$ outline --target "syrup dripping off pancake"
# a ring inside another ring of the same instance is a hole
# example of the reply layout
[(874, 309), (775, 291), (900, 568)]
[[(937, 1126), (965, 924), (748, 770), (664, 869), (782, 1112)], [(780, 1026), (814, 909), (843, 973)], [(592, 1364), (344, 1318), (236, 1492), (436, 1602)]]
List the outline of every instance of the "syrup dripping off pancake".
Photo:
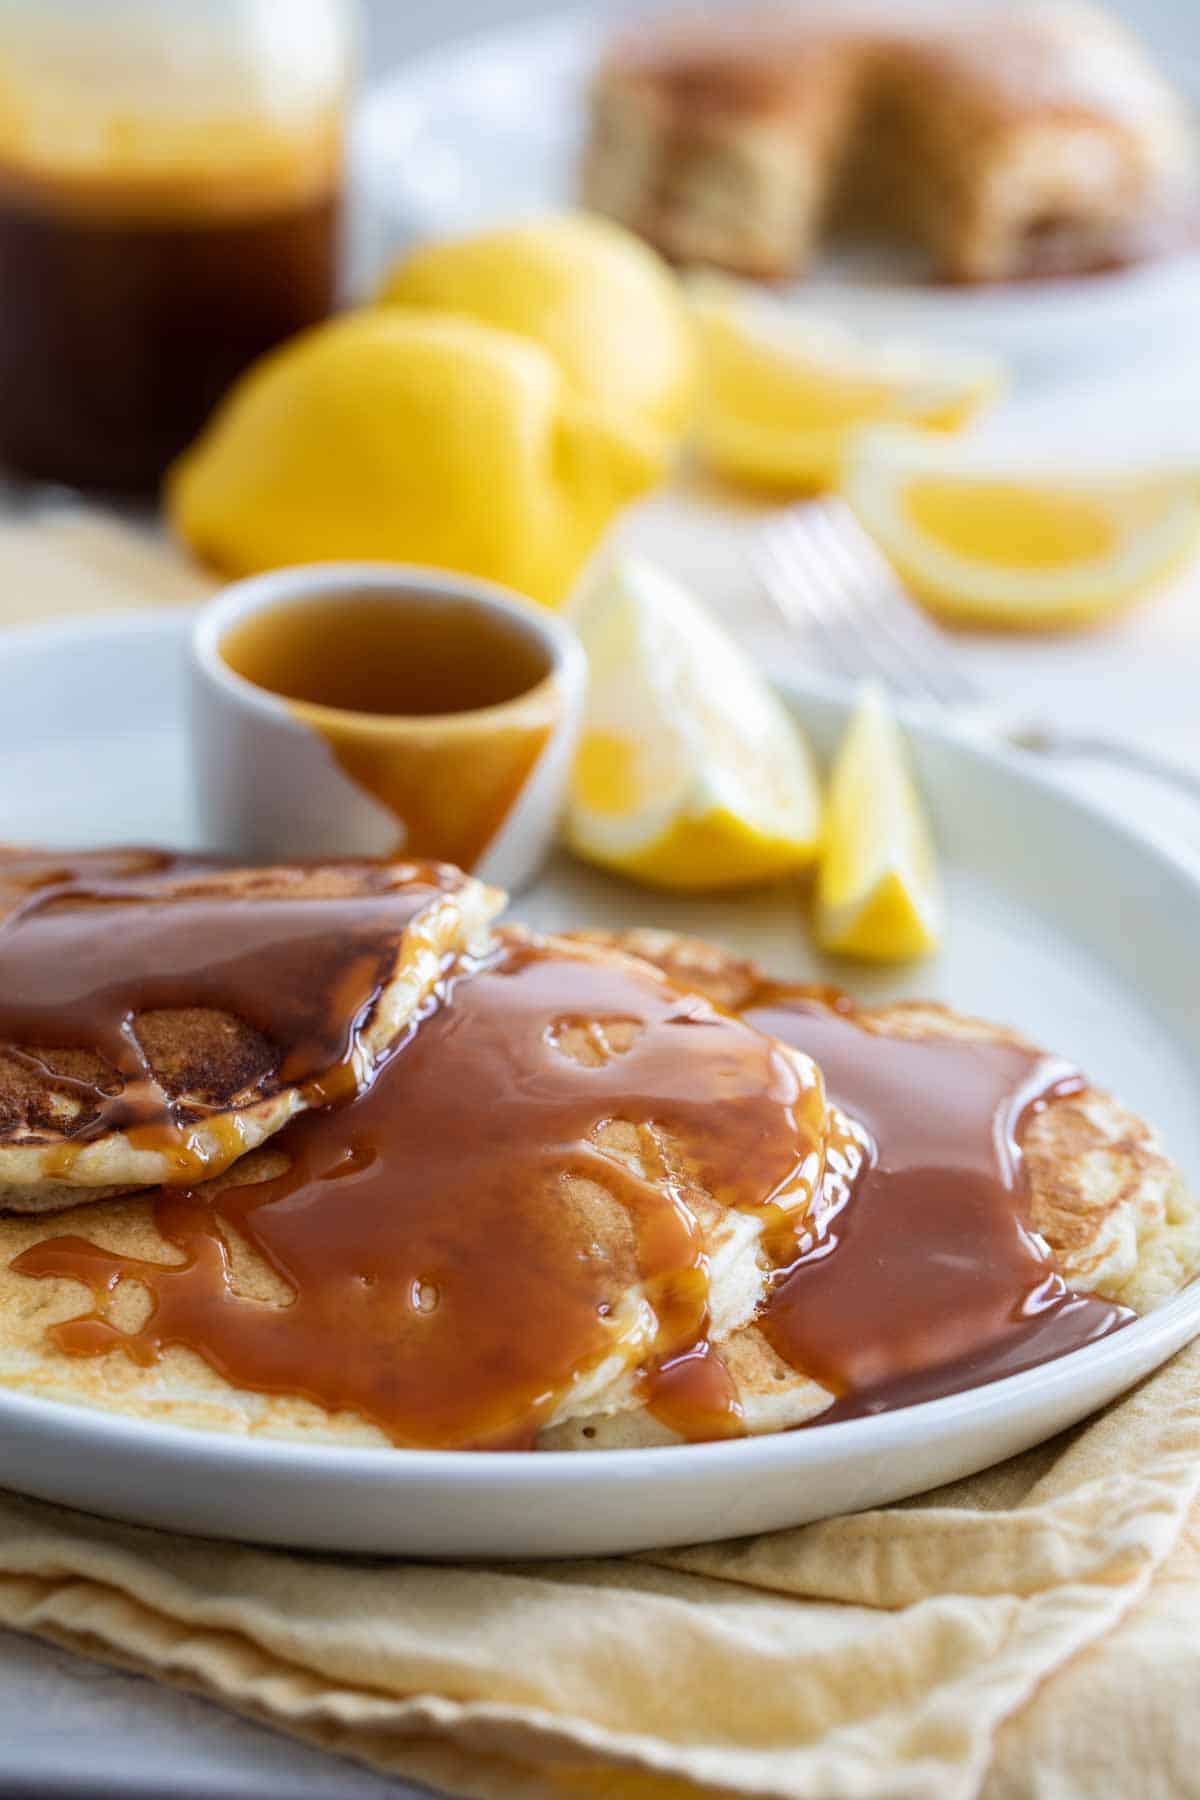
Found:
[(815, 1214), (801, 1253), (777, 1278), (761, 1326), (777, 1353), (839, 1396), (821, 1422), (889, 1409), (994, 1380), (1093, 1342), (1133, 1318), (1128, 1309), (1070, 1291), (1029, 1222), (1029, 1184), (1020, 1145), (1032, 1112), (1080, 1090), (1083, 1080), (1068, 1066), (1015, 1043), (894, 1038), (864, 1029), (851, 1003), (839, 997), (823, 1004), (805, 990), (769, 985), (755, 994), (743, 1015), (760, 1029), (807, 1052), (822, 1068), (831, 1098), (867, 1127), (873, 1148), (852, 1189)]

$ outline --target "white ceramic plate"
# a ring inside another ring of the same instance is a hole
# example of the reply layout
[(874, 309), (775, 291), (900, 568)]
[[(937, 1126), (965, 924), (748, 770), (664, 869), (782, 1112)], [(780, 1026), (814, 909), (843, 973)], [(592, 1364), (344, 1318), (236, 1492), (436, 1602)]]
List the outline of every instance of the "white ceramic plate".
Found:
[[(881, 1416), (752, 1441), (589, 1455), (496, 1455), (327, 1448), (219, 1437), (0, 1392), (0, 1468), (4, 1485), (85, 1509), (179, 1530), (322, 1549), (462, 1557), (597, 1554), (756, 1532), (885, 1502), (965, 1475), (1066, 1427), (1138, 1380), (1200, 1330), (1200, 1284), (1098, 1345), (984, 1388)], [(1200, 860), (1149, 845), (1015, 757), (921, 727), (912, 735), (922, 783), (934, 812), (949, 874), (952, 927), (945, 953), (917, 977), (922, 991), (1013, 1023), (1070, 1057), (1161, 1125), (1177, 1158), (1200, 1181), (1200, 966), (1194, 952), (1200, 909)], [(133, 840), (191, 843), (182, 681), (185, 616), (133, 616), (14, 632), (0, 640), (0, 839), (69, 845)], [(817, 970), (791, 890), (728, 901), (655, 897), (564, 863), (515, 909), (538, 925), (662, 923), (728, 940), (787, 977)], [(842, 704), (810, 696), (803, 713), (819, 747), (827, 749), (843, 718)], [(876, 977), (858, 989), (874, 998), (903, 990), (903, 979)]]
[[(367, 283), (387, 255), (412, 237), (460, 231), (518, 214), (572, 203), (584, 121), (586, 84), (613, 26), (594, 13), (579, 12), (474, 36), (406, 62), (367, 95), (353, 139), (353, 166), (365, 213), (361, 242), (356, 246), (357, 280)], [(1098, 277), (974, 289), (940, 287), (915, 281), (910, 258), (875, 249), (827, 256), (792, 292), (798, 301), (866, 329), (929, 336), (933, 341), (981, 348), (1025, 362), (1093, 355), (1105, 340), (1113, 350), (1127, 350), (1131, 329), (1142, 343), (1157, 323), (1194, 317), (1200, 302), (1200, 253), (1189, 253)], [(1196, 72), (1172, 67), (1177, 80)]]

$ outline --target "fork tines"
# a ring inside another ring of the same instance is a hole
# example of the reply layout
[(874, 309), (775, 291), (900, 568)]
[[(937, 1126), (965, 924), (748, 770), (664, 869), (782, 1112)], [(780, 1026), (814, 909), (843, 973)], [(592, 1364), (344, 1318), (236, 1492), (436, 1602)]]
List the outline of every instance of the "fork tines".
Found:
[(757, 535), (754, 568), (776, 616), (794, 633), (800, 633), (825, 668), (847, 679), (878, 678), (899, 697), (944, 706), (977, 702), (981, 694), (958, 666), (947, 638), (909, 596), (844, 499), (833, 497), (780, 510)]

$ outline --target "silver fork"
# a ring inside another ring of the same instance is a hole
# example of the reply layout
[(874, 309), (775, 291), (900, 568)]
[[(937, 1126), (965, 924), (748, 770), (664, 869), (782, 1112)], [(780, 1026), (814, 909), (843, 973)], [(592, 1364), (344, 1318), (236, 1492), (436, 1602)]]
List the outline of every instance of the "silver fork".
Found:
[(754, 535), (752, 557), (753, 568), (775, 619), (829, 672), (848, 682), (876, 678), (900, 701), (951, 712), (1015, 747), (1051, 757), (1102, 759), (1154, 777), (1200, 802), (1200, 775), (1140, 747), (1108, 736), (1060, 729), (1048, 721), (1007, 716), (960, 666), (949, 638), (910, 597), (845, 500), (833, 497), (780, 511)]

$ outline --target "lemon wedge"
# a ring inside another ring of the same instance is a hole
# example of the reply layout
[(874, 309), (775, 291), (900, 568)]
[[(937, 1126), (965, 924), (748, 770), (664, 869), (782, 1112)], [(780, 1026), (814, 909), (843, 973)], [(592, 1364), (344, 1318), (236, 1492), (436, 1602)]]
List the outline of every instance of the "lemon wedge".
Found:
[(1001, 391), (1001, 367), (990, 358), (930, 349), (907, 342), (866, 342), (829, 320), (801, 314), (768, 297), (712, 276), (698, 279), (690, 290), (699, 346), (700, 378), (696, 438), (699, 454), (716, 472), (740, 481), (778, 489), (813, 492), (837, 486), (847, 445), (859, 428), (882, 421), (906, 421), (930, 431), (949, 432), (961, 428)]
[(848, 461), (845, 491), (859, 518), (918, 598), (946, 618), (993, 627), (1055, 629), (1091, 623), (1155, 590), (1187, 562), (1200, 544), (1200, 486), (1193, 475), (1180, 471), (1109, 475), (1034, 473), (989, 466), (904, 431), (879, 431), (863, 435)]
[(902, 736), (879, 687), (865, 687), (839, 748), (832, 769), (824, 844), (817, 877), (816, 934), (823, 949), (856, 957), (899, 961), (922, 957), (937, 948), (942, 928), (943, 904), (931, 831), (909, 769)]
[(741, 651), (685, 589), (665, 573), (636, 557), (621, 556), (597, 574), (577, 604), (574, 616), (590, 661), (589, 695), (566, 822), (567, 841), (581, 857), (651, 885), (675, 889), (716, 889), (752, 884), (796, 870), (814, 859), (820, 834), (821, 804), (813, 762), (797, 724)]

